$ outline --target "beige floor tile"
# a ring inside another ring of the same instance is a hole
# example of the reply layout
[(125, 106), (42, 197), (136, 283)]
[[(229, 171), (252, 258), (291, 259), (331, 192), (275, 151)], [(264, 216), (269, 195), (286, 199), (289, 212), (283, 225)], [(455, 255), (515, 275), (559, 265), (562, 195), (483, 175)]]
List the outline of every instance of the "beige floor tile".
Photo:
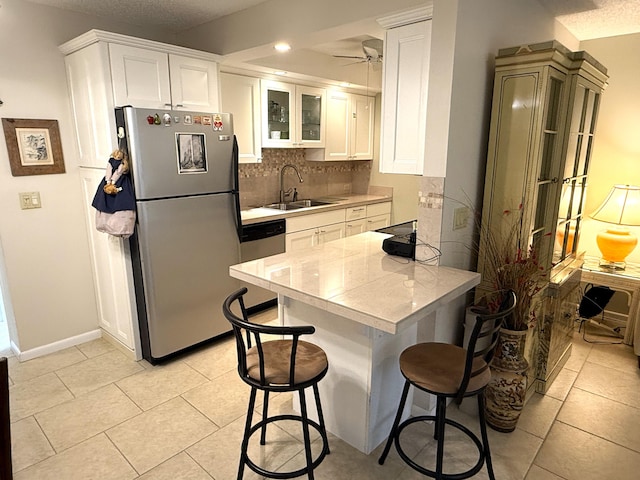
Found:
[(182, 452), (156, 467), (145, 474), (139, 477), (139, 480), (210, 480), (213, 478), (192, 459), (186, 453)]
[[(210, 382), (187, 392), (181, 396), (210, 419), (218, 426), (222, 427), (232, 422), (238, 418), (246, 414), (250, 393), (250, 387), (241, 380), (236, 371), (231, 371)], [(262, 395), (259, 391), (255, 405), (262, 405)]]
[(277, 307), (274, 307), (252, 315), (249, 318), (251, 322), (263, 324), (273, 322), (278, 319), (278, 312)]
[(16, 357), (8, 358), (9, 375), (15, 383), (20, 383), (34, 378), (83, 361), (87, 358), (77, 347), (72, 347), (54, 353), (23, 362), (20, 362)]
[(640, 466), (640, 454), (578, 429), (557, 421), (552, 428), (534, 463), (540, 467), (568, 480), (601, 480), (605, 479), (628, 480), (637, 479)]
[(49, 373), (25, 382), (15, 384), (9, 389), (10, 395), (10, 410), (12, 422), (22, 419), (74, 398), (72, 394), (54, 373)]
[(205, 349), (199, 350), (183, 358), (183, 361), (197, 371), (211, 380), (232, 371), (237, 372), (237, 357), (234, 338), (229, 337), (213, 344)]
[(59, 452), (84, 441), (142, 412), (123, 392), (114, 385), (110, 384), (97, 390), (90, 392), (75, 399), (56, 406), (38, 414), (35, 417), (50, 441), (55, 450)]
[[(396, 478), (407, 466), (395, 455), (390, 454), (383, 465), (378, 465), (378, 459), (383, 449), (377, 449), (369, 455), (362, 453), (336, 437), (330, 434), (329, 441), (331, 452), (314, 471), (314, 477), (318, 480), (348, 479), (353, 480), (386, 480)], [(305, 453), (302, 451), (278, 470), (282, 471), (289, 471), (301, 468), (306, 464)], [(312, 444), (312, 450), (315, 458), (322, 448), (320, 438)]]
[(574, 339), (572, 345), (571, 354), (564, 366), (564, 368), (577, 372), (579, 372), (583, 366), (591, 350), (592, 345), (588, 343), (583, 341), (580, 337), (574, 335)]
[(175, 361), (164, 365), (155, 366), (125, 378), (115, 383), (141, 408), (147, 410), (209, 381), (206, 378), (182, 361)]
[(14, 476), (16, 480), (126, 480), (137, 478), (136, 473), (104, 434), (100, 434), (70, 449), (19, 472)]
[(181, 398), (177, 397), (169, 401), (143, 413), (107, 431), (108, 436), (139, 473), (144, 473), (157, 466), (191, 445), (217, 430), (216, 426), (203, 415)]
[[(245, 418), (241, 417), (223, 428), (187, 449), (187, 453), (215, 479), (231, 479), (236, 478), (239, 462), (240, 447), (242, 440)], [(249, 457), (264, 468), (272, 470), (276, 470), (300, 452), (304, 446), (278, 427), (267, 429), (267, 440), (264, 446), (259, 446), (259, 433), (253, 436), (249, 446)], [(249, 469), (245, 468), (244, 480), (257, 480), (262, 478)]]
[(618, 371), (614, 374), (610, 368), (595, 363), (587, 362), (577, 378), (574, 385), (577, 388), (609, 398), (616, 401), (636, 408), (640, 408), (640, 396), (638, 393), (640, 390), (640, 371), (636, 368), (628, 372)]
[(548, 471), (541, 468), (536, 465), (532, 465), (530, 469), (525, 478), (525, 480), (563, 480), (563, 478)]
[(640, 428), (629, 428), (629, 425), (640, 426), (640, 409), (631, 407), (607, 398), (574, 388), (567, 398), (558, 416), (559, 421), (593, 434), (615, 443), (626, 447), (640, 453)]
[(95, 340), (78, 345), (77, 348), (88, 358), (92, 358), (114, 350), (116, 349), (112, 344), (102, 338), (100, 338)]
[(554, 421), (562, 405), (562, 401), (552, 397), (545, 395), (534, 393), (525, 405), (517, 424), (517, 428), (521, 429), (538, 437), (545, 438)]
[(611, 369), (628, 373), (638, 371), (638, 362), (637, 357), (634, 353), (632, 346), (621, 344), (615, 345), (594, 345), (587, 359), (588, 362), (595, 363), (607, 367)]
[(563, 400), (565, 399), (574, 383), (578, 373), (569, 369), (563, 368), (559, 373), (545, 394), (547, 396), (555, 398), (559, 400)]
[(65, 384), (76, 396), (84, 394), (143, 370), (143, 367), (134, 361), (127, 359), (125, 355), (116, 350), (84, 361), (78, 364), (58, 370), (56, 373)]
[(13, 471), (17, 472), (37, 463), (51, 456), (55, 455), (55, 452), (38, 424), (32, 416), (11, 424), (12, 459)]

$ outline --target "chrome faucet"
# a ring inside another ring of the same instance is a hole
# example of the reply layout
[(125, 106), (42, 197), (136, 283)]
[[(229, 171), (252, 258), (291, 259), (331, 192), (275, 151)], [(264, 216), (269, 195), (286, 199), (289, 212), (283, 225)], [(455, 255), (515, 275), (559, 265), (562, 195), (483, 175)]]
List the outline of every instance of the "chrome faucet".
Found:
[(280, 203), (285, 203), (285, 197), (291, 194), (294, 189), (290, 188), (285, 191), (283, 186), (284, 178), (284, 172), (287, 168), (291, 168), (295, 171), (298, 176), (299, 182), (303, 184), (303, 179), (300, 174), (296, 166), (291, 164), (286, 164), (281, 168), (280, 175), (280, 184), (279, 199)]

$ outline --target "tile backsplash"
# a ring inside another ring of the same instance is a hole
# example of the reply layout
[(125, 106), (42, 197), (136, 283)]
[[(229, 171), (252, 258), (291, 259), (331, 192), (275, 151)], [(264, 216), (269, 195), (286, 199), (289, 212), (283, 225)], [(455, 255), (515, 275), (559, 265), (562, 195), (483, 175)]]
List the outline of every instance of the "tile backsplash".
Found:
[(285, 165), (290, 164), (295, 165), (304, 180), (301, 184), (293, 169), (286, 169), (284, 177), (284, 190), (293, 187), (297, 189), (299, 199), (321, 197), (330, 195), (335, 196), (347, 194), (365, 194), (368, 190), (372, 161), (350, 161), (328, 162), (305, 161), (305, 149), (271, 149), (263, 148), (262, 153), (262, 163), (256, 164), (239, 164), (240, 201), (242, 209), (273, 203), (279, 200), (280, 169)]

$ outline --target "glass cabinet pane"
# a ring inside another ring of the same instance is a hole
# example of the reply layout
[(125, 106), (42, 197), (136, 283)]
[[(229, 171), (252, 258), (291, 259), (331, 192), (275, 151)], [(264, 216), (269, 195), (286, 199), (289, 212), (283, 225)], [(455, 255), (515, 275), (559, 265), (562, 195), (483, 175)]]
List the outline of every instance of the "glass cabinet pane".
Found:
[(269, 89), (267, 94), (268, 108), (268, 131), (270, 139), (279, 139), (286, 140), (290, 138), (290, 112), (291, 100), (289, 92)]
[(320, 95), (301, 94), (301, 101), (302, 116), (301, 121), (301, 139), (304, 141), (315, 141), (320, 140), (320, 132), (322, 113), (322, 103)]

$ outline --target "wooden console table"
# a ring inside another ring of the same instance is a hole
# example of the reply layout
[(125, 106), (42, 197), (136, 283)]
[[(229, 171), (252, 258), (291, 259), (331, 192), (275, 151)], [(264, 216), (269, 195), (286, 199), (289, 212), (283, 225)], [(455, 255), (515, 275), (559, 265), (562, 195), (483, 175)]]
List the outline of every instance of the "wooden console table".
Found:
[(640, 365), (640, 265), (628, 263), (625, 270), (612, 270), (599, 267), (599, 259), (596, 257), (585, 257), (582, 269), (582, 281), (586, 283), (590, 283), (609, 287), (614, 290), (628, 294), (629, 299), (628, 303), (629, 307), (627, 325), (624, 338), (624, 343), (628, 345), (633, 345), (635, 354), (639, 357), (639, 367)]

